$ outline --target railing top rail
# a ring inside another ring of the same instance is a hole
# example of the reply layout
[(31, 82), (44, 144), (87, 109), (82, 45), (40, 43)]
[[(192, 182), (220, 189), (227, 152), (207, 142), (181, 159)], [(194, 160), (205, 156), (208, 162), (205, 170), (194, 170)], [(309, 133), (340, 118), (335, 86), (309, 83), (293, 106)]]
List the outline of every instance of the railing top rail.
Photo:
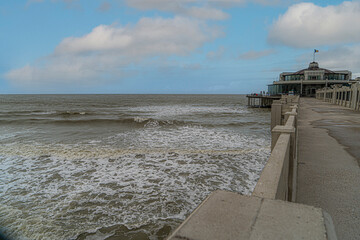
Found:
[(285, 126), (290, 127), (294, 127), (295, 125), (295, 120), (296, 120), (294, 115), (290, 115), (285, 125)]

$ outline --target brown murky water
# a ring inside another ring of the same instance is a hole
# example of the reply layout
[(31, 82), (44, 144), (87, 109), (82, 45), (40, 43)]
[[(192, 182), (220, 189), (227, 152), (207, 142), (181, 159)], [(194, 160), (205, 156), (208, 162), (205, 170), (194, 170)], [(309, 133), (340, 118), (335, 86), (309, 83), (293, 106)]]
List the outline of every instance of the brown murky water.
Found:
[(217, 189), (231, 190), (245, 194), (251, 193), (270, 152), (269, 110), (246, 108), (246, 97), (239, 95), (0, 95), (0, 230), (8, 237), (20, 239), (162, 239), (188, 216), (209, 193)]

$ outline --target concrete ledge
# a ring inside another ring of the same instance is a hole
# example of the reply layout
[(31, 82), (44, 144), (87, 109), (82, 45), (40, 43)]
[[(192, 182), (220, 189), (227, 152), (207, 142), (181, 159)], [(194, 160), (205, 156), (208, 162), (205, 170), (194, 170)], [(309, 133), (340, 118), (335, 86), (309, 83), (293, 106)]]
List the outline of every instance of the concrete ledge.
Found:
[(327, 229), (331, 229), (331, 219), (325, 218), (321, 209), (305, 205), (277, 200), (266, 199), (257, 197), (243, 196), (235, 193), (223, 191), (216, 191), (209, 196), (168, 238), (168, 240), (204, 240), (249, 239), (253, 240), (258, 239), (317, 239), (321, 240), (330, 239), (337, 239), (331, 234), (327, 234)]
[(271, 150), (273, 150), (278, 140), (278, 139), (282, 133), (295, 134), (296, 129), (294, 128), (296, 127), (285, 125), (286, 126), (281, 125), (277, 125), (279, 126), (274, 127), (272, 131), (271, 146)]
[(285, 121), (285, 126), (291, 126), (296, 127), (296, 123), (295, 125), (297, 113), (295, 112), (296, 113), (292, 112), (288, 112), (284, 114), (285, 118), (284, 117)]
[(288, 181), (289, 161), (290, 139), (290, 134), (281, 134), (279, 137), (266, 165), (263, 170), (257, 183), (252, 195), (255, 196), (264, 198), (275, 199), (287, 200), (288, 192)]

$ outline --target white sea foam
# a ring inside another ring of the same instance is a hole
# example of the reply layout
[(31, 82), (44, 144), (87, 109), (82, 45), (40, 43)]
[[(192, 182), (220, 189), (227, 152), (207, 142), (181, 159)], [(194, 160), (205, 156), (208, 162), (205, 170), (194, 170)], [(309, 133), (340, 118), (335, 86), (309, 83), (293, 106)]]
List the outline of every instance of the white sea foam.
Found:
[(149, 120), (149, 118), (135, 117), (134, 120), (136, 122), (140, 122), (138, 123), (144, 122), (148, 120)]
[[(89, 148), (89, 146), (66, 147), (62, 145), (46, 146), (25, 145), (17, 144), (0, 149), (3, 155), (0, 160), (0, 167), (3, 171), (2, 180), (0, 186), (4, 204), (2, 211), (16, 212), (19, 220), (14, 219), (10, 227), (17, 233), (22, 233), (24, 238), (35, 239), (41, 239), (38, 237), (65, 239), (90, 229), (117, 224), (124, 224), (130, 228), (139, 226), (153, 219), (183, 219), (212, 191), (218, 189), (232, 190), (246, 194), (251, 193), (268, 154), (268, 148), (251, 148), (234, 150), (148, 148), (142, 149), (113, 149), (106, 147)], [(31, 217), (25, 217), (28, 211), (24, 209), (32, 209)], [(25, 228), (21, 226), (32, 226), (32, 230)], [(64, 227), (69, 230), (67, 234), (63, 232)], [(58, 227), (61, 222), (67, 226)]]
[[(108, 138), (116, 142), (116, 140), (127, 139), (127, 144), (134, 148), (141, 146), (151, 149), (156, 148), (167, 148), (190, 149), (202, 149), (225, 150), (232, 150), (236, 149), (239, 150), (249, 148), (253, 149), (260, 148), (268, 148), (269, 139), (264, 137), (259, 137), (258, 135), (242, 134), (235, 134), (232, 129), (212, 129), (199, 126), (194, 126), (189, 125), (185, 126), (180, 126), (170, 131), (166, 129), (158, 129), (155, 132), (152, 128), (147, 128), (131, 132), (124, 133), (120, 133), (114, 136)], [(152, 127), (157, 127), (155, 123)]]
[[(205, 101), (202, 96), (188, 97), (130, 96), (55, 96), (51, 97), (37, 96), (38, 102), (24, 101), (16, 105), (7, 105), (8, 110), (20, 105), (20, 112), (29, 108), (60, 113), (56, 118), (63, 121), (32, 121), (23, 121), (23, 117), (9, 116), (7, 120), (1, 123), (0, 130), (0, 224), (7, 227), (6, 233), (15, 239), (72, 239), (82, 234), (90, 233), (87, 238), (105, 239), (119, 230), (134, 233), (143, 232), (152, 239), (157, 239), (156, 231), (165, 226), (173, 228), (185, 219), (209, 193), (217, 189), (231, 190), (245, 194), (251, 193), (270, 152), (270, 133), (268, 129), (268, 114), (260, 110), (250, 110), (242, 105), (235, 106), (239, 97), (213, 96)], [(51, 120), (55, 116), (49, 115), (40, 118)], [(40, 109), (38, 103), (44, 103)], [(150, 103), (157, 106), (145, 106)], [(201, 104), (196, 101), (203, 99)], [(108, 119), (115, 121), (101, 121)]]
[(151, 106), (145, 106), (133, 107), (126, 110), (132, 112), (137, 112), (146, 113), (150, 116), (157, 118), (166, 117), (171, 117), (181, 115), (202, 114), (206, 113), (217, 114), (223, 113), (232, 114), (245, 114), (250, 112), (247, 109), (241, 106), (232, 107), (208, 106), (184, 105), (173, 105), (157, 106), (159, 105)]

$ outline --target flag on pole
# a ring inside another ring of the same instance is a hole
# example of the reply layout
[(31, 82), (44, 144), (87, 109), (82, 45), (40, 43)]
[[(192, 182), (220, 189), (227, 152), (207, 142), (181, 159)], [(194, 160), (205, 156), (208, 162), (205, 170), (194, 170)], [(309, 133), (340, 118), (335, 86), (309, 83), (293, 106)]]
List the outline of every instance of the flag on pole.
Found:
[(313, 62), (315, 62), (315, 53), (319, 52), (319, 50), (315, 49), (314, 48), (313, 58)]

